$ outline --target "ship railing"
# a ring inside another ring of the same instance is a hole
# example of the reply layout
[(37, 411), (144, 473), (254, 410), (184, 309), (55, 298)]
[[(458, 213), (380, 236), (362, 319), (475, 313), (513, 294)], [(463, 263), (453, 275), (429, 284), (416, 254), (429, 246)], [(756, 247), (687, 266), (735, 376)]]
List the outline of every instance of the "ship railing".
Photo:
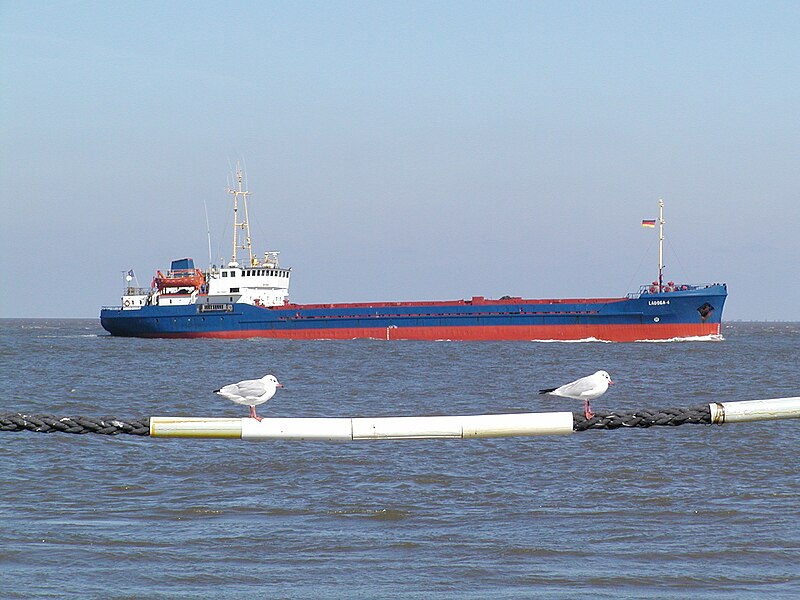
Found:
[(193, 269), (184, 269), (170, 270), (165, 274), (158, 270), (158, 277), (165, 279), (177, 279), (200, 276), (204, 276), (200, 269), (195, 268)]
[(631, 299), (635, 299), (645, 295), (657, 294), (657, 293), (667, 293), (683, 291), (690, 291), (706, 289), (719, 284), (695, 284), (673, 283), (672, 285), (666, 284), (662, 284), (660, 292), (658, 290), (657, 284), (642, 285), (638, 292), (630, 293), (626, 296)]
[(150, 288), (137, 287), (133, 287), (129, 286), (125, 288), (124, 296), (146, 295), (150, 292)]

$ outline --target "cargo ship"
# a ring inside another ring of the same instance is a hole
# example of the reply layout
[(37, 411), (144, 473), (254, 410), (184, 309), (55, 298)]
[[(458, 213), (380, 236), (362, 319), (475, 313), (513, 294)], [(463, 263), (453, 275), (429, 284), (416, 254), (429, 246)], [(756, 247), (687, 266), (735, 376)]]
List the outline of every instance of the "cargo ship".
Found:
[(234, 338), (258, 337), (314, 340), (368, 338), (386, 340), (453, 340), (600, 341), (617, 342), (721, 339), (721, 319), (727, 291), (725, 283), (699, 284), (663, 282), (663, 201), (659, 201), (659, 219), (643, 221), (643, 226), (659, 227), (658, 279), (623, 297), (597, 298), (534, 299), (506, 296), (496, 299), (474, 296), (468, 299), (407, 302), (372, 302), (299, 304), (289, 301), (289, 285), (293, 269), (280, 267), (277, 251), (254, 255), (251, 243), (247, 203), (249, 192), (244, 189), (241, 169), (237, 169), (234, 185), (227, 188), (233, 203), (233, 249), (229, 263), (200, 270), (191, 258), (174, 259), (166, 272), (158, 271), (148, 289), (133, 285), (134, 273), (128, 270), (121, 305), (102, 307), (100, 315), (101, 326), (113, 336), (153, 338)]

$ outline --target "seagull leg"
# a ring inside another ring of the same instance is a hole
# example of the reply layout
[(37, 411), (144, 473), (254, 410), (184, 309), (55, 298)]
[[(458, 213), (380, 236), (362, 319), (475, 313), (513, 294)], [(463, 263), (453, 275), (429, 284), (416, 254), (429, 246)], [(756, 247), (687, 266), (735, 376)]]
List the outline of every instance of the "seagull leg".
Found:
[(260, 422), (262, 419), (262, 417), (258, 417), (256, 413), (255, 405), (251, 405), (249, 406), (250, 412), (250, 417), (255, 419)]
[(594, 413), (591, 411), (590, 404), (589, 400), (584, 400), (584, 414), (586, 419), (588, 420), (594, 417)]

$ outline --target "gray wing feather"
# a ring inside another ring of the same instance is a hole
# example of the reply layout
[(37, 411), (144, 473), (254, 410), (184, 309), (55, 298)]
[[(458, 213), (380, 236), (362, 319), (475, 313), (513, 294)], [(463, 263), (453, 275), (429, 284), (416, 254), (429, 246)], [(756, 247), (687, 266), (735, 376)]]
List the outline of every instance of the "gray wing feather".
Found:
[(594, 392), (596, 386), (595, 386), (593, 381), (587, 378), (582, 378), (565, 386), (562, 390), (562, 392), (577, 396), (590, 395)]
[(590, 375), (565, 385), (558, 388), (552, 393), (556, 395), (578, 399), (595, 396), (599, 392), (597, 383)]
[(259, 380), (246, 380), (233, 385), (237, 388), (236, 394), (245, 397), (261, 397), (266, 391), (266, 386)]

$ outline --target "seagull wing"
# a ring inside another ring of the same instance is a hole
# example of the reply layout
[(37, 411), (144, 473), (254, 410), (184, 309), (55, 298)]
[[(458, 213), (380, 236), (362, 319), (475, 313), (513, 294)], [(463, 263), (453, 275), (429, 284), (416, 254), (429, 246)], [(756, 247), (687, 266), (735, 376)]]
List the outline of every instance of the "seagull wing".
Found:
[(215, 393), (224, 396), (239, 396), (237, 384), (228, 384), (215, 391)]
[(602, 385), (602, 380), (594, 376), (587, 376), (570, 383), (563, 385), (555, 390), (552, 394), (577, 399), (593, 399), (602, 394), (605, 390)]
[(237, 388), (237, 394), (246, 398), (252, 398), (254, 399), (263, 396), (267, 390), (267, 388), (261, 380), (246, 380), (233, 385)]

